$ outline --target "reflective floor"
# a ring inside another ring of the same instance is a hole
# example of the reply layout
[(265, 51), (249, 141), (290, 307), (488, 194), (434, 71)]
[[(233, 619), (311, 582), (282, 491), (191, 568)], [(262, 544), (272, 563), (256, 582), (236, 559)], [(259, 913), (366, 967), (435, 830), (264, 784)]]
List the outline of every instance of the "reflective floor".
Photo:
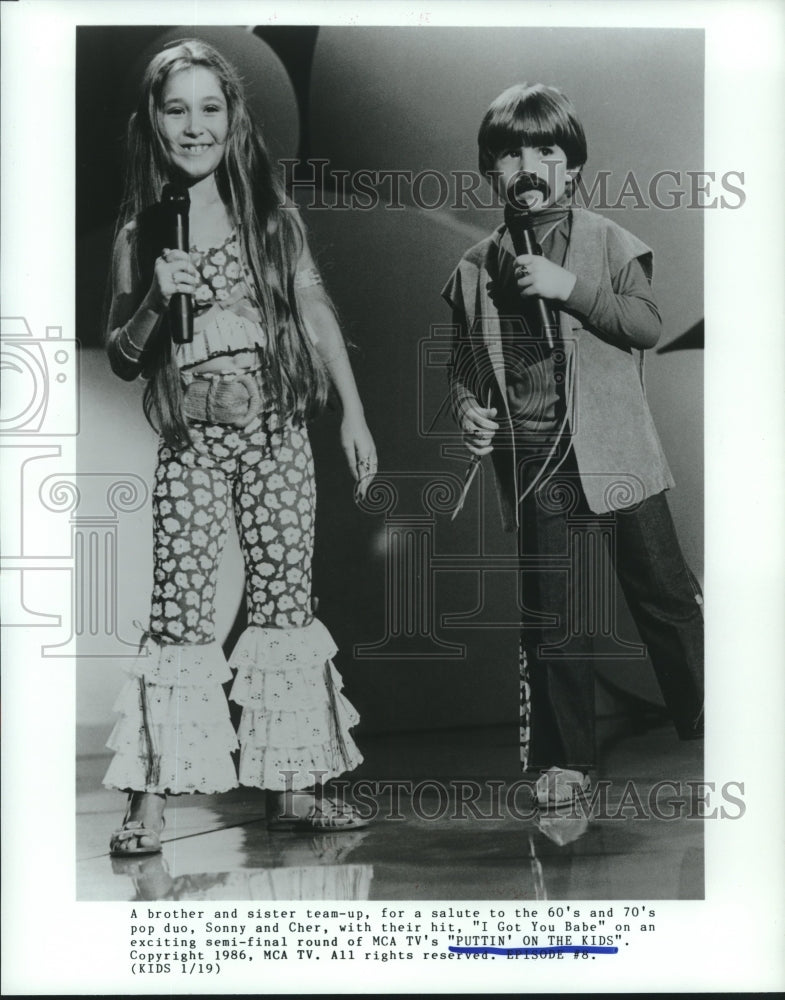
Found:
[(638, 728), (605, 722), (601, 765), (595, 777), (596, 801), (562, 814), (537, 812), (527, 783), (516, 770), (516, 731), (512, 727), (366, 738), (360, 741), (367, 760), (342, 790), (373, 821), (363, 830), (318, 835), (266, 831), (263, 794), (247, 788), (216, 796), (189, 796), (169, 799), (163, 854), (116, 860), (108, 855), (109, 834), (120, 824), (125, 796), (100, 788), (108, 757), (88, 756), (77, 761), (77, 898), (84, 900), (217, 899), (234, 900), (569, 899), (697, 899), (703, 896), (703, 826), (695, 796), (685, 782), (702, 777), (702, 743), (679, 743), (669, 724)]

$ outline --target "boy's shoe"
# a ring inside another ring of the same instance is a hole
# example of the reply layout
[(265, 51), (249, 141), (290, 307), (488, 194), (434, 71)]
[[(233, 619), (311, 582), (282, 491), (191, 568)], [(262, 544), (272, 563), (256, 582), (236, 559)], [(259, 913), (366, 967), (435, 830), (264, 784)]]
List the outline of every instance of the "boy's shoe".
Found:
[(535, 792), (538, 805), (541, 809), (556, 809), (571, 806), (575, 800), (577, 791), (588, 791), (590, 784), (589, 775), (576, 771), (555, 766), (542, 773), (535, 785)]
[(704, 739), (704, 712), (702, 707), (699, 713), (694, 719), (686, 721), (676, 720), (675, 724), (679, 739), (683, 741)]

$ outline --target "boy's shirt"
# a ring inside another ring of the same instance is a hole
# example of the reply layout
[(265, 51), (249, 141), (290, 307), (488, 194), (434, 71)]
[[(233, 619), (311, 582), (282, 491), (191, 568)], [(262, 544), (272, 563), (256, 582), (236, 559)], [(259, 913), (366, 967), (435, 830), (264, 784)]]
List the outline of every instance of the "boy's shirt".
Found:
[[(523, 326), (522, 335), (505, 338), (503, 345), (505, 370), (507, 375), (507, 401), (516, 431), (541, 434), (558, 430), (565, 407), (563, 366), (554, 362), (554, 354), (543, 341), (536, 299), (522, 299), (514, 284), (510, 312), (519, 311)], [(603, 294), (602, 285), (593, 286), (584, 278), (578, 278), (563, 308), (587, 321), (594, 328), (612, 337), (623, 329), (628, 333), (633, 328), (641, 338), (656, 340), (659, 336), (661, 320), (648, 280), (638, 260), (634, 258), (611, 278), (613, 295)], [(535, 236), (545, 257), (562, 267), (567, 257), (570, 233), (570, 215), (566, 208), (535, 213), (533, 219)], [(620, 307), (618, 297), (624, 296)]]
[[(461, 329), (454, 346), (451, 373), (452, 400), (456, 410), (492, 392), (493, 404), (507, 419), (507, 435), (499, 433), (493, 455), (504, 525), (510, 530), (517, 524), (516, 449), (527, 436), (552, 435), (562, 424), (565, 408), (570, 408), (567, 432), (572, 438), (584, 491), (591, 508), (599, 513), (628, 506), (673, 484), (644, 396), (642, 384), (642, 352), (633, 345), (653, 345), (660, 333), (660, 318), (650, 290), (652, 253), (644, 243), (611, 221), (583, 209), (555, 210), (536, 214), (535, 233), (545, 255), (577, 276), (573, 291), (560, 310), (561, 343), (553, 353), (544, 345), (534, 305), (521, 299), (513, 274), (515, 252), (504, 226), (466, 252), (442, 293)], [(573, 386), (570, 399), (565, 397), (569, 380)], [(568, 364), (574, 376), (564, 378)]]

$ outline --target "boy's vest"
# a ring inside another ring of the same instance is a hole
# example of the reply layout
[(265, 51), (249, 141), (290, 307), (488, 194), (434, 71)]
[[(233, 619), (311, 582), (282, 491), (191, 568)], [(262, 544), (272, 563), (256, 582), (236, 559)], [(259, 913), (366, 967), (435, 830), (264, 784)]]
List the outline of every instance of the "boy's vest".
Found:
[[(646, 400), (643, 385), (643, 351), (605, 339), (596, 331), (584, 328), (579, 319), (561, 311), (560, 326), (568, 360), (573, 363), (574, 383), (569, 425), (582, 487), (591, 510), (601, 514), (631, 506), (674, 485)], [(502, 227), (466, 252), (447, 287), (447, 297), (464, 309), (467, 329), (477, 335), (474, 348), (474, 371), (487, 371), (490, 362), (500, 392), (492, 401), (512, 431), (508, 406), (500, 318), (493, 300), (494, 281), (511, 281), (514, 252), (507, 229)], [(603, 284), (611, 291), (611, 277), (636, 257), (651, 282), (653, 253), (643, 242), (613, 222), (589, 211), (575, 208), (565, 269), (595, 284)], [(504, 529), (513, 531), (519, 522), (515, 449), (495, 448), (492, 454)]]

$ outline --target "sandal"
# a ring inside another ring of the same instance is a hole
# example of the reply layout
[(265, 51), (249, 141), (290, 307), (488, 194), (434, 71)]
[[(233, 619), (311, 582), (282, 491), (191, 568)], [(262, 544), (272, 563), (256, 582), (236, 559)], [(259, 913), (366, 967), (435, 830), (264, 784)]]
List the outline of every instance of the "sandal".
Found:
[(535, 785), (535, 789), (538, 806), (542, 809), (556, 809), (571, 806), (576, 799), (578, 791), (587, 792), (590, 786), (590, 776), (579, 771), (561, 768), (555, 766), (542, 773)]
[[(151, 854), (161, 852), (162, 848), (160, 837), (158, 833), (145, 827), (144, 823), (137, 821), (126, 821), (121, 829), (114, 832), (110, 840), (110, 854), (116, 857), (137, 854)], [(142, 843), (143, 838), (151, 842), (147, 846)]]
[[(162, 849), (160, 834), (164, 829), (166, 821), (165, 816), (161, 817), (162, 824), (160, 832), (149, 828), (141, 821), (129, 819), (134, 793), (130, 793), (122, 828), (113, 832), (110, 839), (110, 855), (114, 857), (122, 857), (131, 855), (160, 853)], [(142, 840), (147, 840), (148, 844), (143, 844)]]
[(317, 833), (333, 833), (348, 830), (355, 830), (366, 827), (368, 823), (354, 807), (323, 796), (312, 804), (304, 817), (284, 814), (271, 817), (266, 824), (269, 831), (287, 831)]

